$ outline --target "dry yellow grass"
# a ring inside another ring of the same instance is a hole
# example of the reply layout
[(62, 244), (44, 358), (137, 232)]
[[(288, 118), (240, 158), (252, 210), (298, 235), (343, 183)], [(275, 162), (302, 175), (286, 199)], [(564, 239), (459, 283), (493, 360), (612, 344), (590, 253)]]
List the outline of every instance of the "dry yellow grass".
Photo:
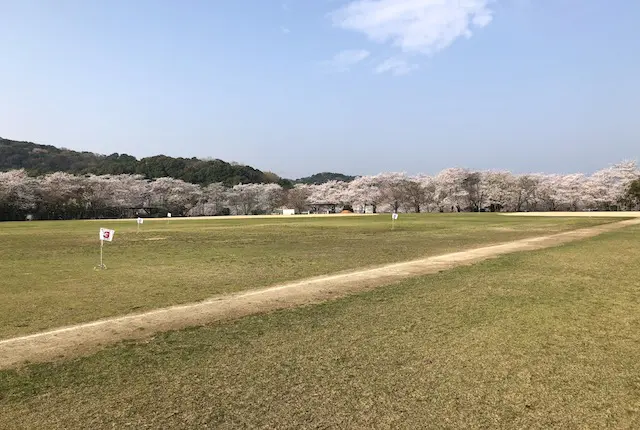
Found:
[(169, 333), (143, 343), (126, 343), (82, 359), (0, 372), (0, 423), (7, 428), (217, 428), (392, 428), (541, 428), (640, 428), (640, 285), (637, 278), (640, 265), (640, 228), (635, 227), (557, 248), (505, 256), (466, 267), (403, 282), (333, 302), (244, 318), (233, 322)]

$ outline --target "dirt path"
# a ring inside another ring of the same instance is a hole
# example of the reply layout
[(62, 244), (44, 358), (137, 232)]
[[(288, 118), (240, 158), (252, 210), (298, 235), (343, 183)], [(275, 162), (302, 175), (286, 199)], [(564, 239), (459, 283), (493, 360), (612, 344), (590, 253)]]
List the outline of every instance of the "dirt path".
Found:
[(154, 333), (200, 325), (272, 310), (319, 302), (338, 297), (354, 292), (370, 289), (414, 276), (430, 274), (458, 266), (467, 265), (504, 254), (545, 248), (597, 235), (640, 223), (639, 218), (546, 236), (529, 238), (506, 243), (363, 270), (307, 279), (292, 283), (225, 296), (218, 297), (195, 303), (159, 309), (143, 313), (111, 318), (0, 341), (0, 369), (14, 367), (24, 363), (48, 361), (93, 353), (106, 345), (127, 339), (139, 339), (149, 337)]

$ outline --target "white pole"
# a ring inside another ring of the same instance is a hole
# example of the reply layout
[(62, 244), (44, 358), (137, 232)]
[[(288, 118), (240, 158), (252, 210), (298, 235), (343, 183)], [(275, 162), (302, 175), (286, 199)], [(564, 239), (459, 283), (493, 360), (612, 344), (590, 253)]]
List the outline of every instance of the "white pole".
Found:
[(104, 268), (103, 261), (103, 243), (104, 243), (103, 239), (101, 239), (100, 252), (100, 267), (101, 269)]

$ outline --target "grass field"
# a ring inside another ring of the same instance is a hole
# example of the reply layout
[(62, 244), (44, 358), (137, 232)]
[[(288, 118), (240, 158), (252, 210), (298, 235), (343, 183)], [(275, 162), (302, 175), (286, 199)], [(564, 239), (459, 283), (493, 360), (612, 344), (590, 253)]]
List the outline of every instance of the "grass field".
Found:
[[(224, 293), (234, 292), (317, 275), (439, 254), (495, 243), (568, 230), (613, 221), (609, 219), (533, 218), (504, 217), (490, 214), (403, 215), (392, 232), (389, 216), (360, 217), (187, 220), (147, 220), (140, 233), (136, 232), (135, 220), (103, 222), (89, 221), (65, 222), (0, 223), (0, 339), (64, 325), (199, 300)], [(99, 260), (98, 227), (116, 228), (115, 242), (105, 244), (106, 271), (93, 271)]]
[(126, 343), (107, 349), (91, 357), (0, 372), (0, 422), (7, 428), (402, 428), (640, 428), (640, 284), (640, 227), (634, 227), (543, 251), (513, 254), (471, 266), (422, 277), (324, 304), (254, 316), (227, 323), (164, 334), (144, 343)]

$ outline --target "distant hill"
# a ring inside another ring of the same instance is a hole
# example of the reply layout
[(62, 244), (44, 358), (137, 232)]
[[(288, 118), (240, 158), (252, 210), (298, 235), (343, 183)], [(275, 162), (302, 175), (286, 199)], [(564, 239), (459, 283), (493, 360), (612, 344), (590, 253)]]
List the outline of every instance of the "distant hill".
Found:
[(334, 180), (338, 181), (349, 182), (353, 181), (357, 177), (353, 176), (345, 175), (340, 173), (322, 172), (323, 173), (318, 173), (308, 177), (298, 179), (294, 182), (298, 183), (309, 184), (314, 184), (318, 185)]
[(228, 186), (244, 183), (278, 183), (285, 187), (291, 187), (291, 182), (272, 173), (258, 170), (250, 166), (232, 164), (218, 159), (204, 160), (193, 158), (177, 158), (160, 155), (139, 159), (127, 154), (102, 155), (89, 152), (81, 152), (28, 142), (23, 142), (0, 138), (0, 171), (23, 168), (33, 175), (38, 175), (59, 171), (76, 174), (140, 174), (150, 179), (162, 177), (171, 177), (193, 183), (206, 185), (210, 183), (221, 182)]

